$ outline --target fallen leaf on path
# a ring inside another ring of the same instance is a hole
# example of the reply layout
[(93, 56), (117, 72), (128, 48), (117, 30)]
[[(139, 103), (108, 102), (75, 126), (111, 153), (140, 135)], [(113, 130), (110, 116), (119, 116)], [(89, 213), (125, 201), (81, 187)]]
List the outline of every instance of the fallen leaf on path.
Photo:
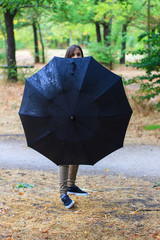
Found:
[(156, 239), (160, 239), (160, 236), (158, 232), (154, 232), (152, 236), (152, 238)]
[(19, 191), (19, 195), (24, 195), (24, 193), (20, 192)]
[(138, 211), (135, 211), (130, 213), (131, 215), (135, 215)]
[(6, 213), (7, 211), (7, 209), (1, 208), (0, 209), (0, 213)]
[(48, 230), (41, 230), (41, 233), (48, 233)]

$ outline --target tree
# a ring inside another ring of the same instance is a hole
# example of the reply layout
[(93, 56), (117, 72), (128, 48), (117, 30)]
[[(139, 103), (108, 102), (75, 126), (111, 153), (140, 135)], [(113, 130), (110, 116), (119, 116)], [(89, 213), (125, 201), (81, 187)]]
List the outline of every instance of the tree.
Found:
[[(4, 39), (5, 49), (5, 58), (7, 62), (7, 38), (4, 24), (3, 21), (4, 23), (4, 17), (3, 15), (1, 19), (1, 15), (0, 18), (0, 28), (2, 35)], [(3, 52), (2, 55), (4, 55)]]
[(16, 9), (12, 11), (9, 10), (9, 9), (5, 9), (7, 10), (4, 10), (4, 18), (6, 27), (7, 37), (7, 55), (8, 73), (8, 79), (13, 81), (17, 81), (17, 73), (16, 60), (15, 51), (16, 47), (15, 46), (14, 29), (13, 20), (16, 14)]
[(139, 21), (142, 19), (141, 15), (141, 10), (144, 3), (143, 0), (141, 1), (134, 0), (136, 1), (129, 0), (123, 1), (125, 0), (118, 0), (118, 8), (117, 8), (115, 13), (117, 16), (116, 21), (118, 21), (121, 26), (121, 53), (120, 62), (121, 64), (125, 64), (126, 47), (127, 41), (127, 34), (129, 25), (135, 25), (135, 21)]
[(6, 1), (0, 0), (0, 7), (2, 7), (4, 15), (5, 22), (7, 35), (7, 54), (8, 74), (8, 80), (12, 81), (14, 82), (18, 80), (17, 72), (16, 59), (15, 52), (16, 48), (15, 46), (14, 29), (14, 25), (13, 21), (17, 13), (18, 13), (24, 8), (33, 8), (37, 9), (38, 7), (49, 8), (51, 9), (53, 5), (53, 3), (51, 4), (52, 1), (48, 0), (40, 0), (42, 1), (36, 0), (28, 0), (30, 1), (25, 0), (21, 1), (17, 0), (4, 0)]
[[(100, 22), (99, 21), (95, 21), (96, 32), (97, 40), (98, 43), (101, 42), (101, 37), (100, 26)], [(97, 5), (99, 0), (95, 0), (95, 5)]]
[(95, 11), (95, 7), (98, 5), (99, 1), (100, 0), (89, 1), (91, 0), (81, 0), (83, 1), (76, 0), (72, 0), (70, 1), (65, 1), (65, 3), (60, 1), (60, 6), (58, 9), (58, 11), (55, 11), (53, 16), (52, 17), (53, 21), (56, 22), (65, 22), (71, 24), (76, 24), (80, 23), (84, 25), (90, 24), (95, 25), (96, 34), (97, 40), (97, 42), (101, 42), (102, 39), (101, 34), (101, 22), (95, 19), (95, 15), (96, 15)]
[(96, 31), (97, 41), (98, 43), (102, 41), (101, 38), (100, 25), (100, 24), (97, 20), (95, 23)]
[[(143, 23), (144, 27), (145, 25), (143, 33), (138, 38), (139, 42), (143, 42), (143, 47), (137, 50), (132, 52), (133, 56), (138, 54), (142, 56), (142, 58), (134, 63), (129, 65), (131, 65), (139, 69), (141, 69), (145, 70), (145, 74), (144, 76), (140, 76), (133, 78), (128, 81), (124, 81), (125, 84), (137, 83), (140, 84), (140, 87), (138, 98), (139, 99), (143, 101), (145, 100), (149, 100), (152, 98), (154, 98), (160, 94), (160, 73), (159, 75), (160, 69), (160, 38), (159, 19), (159, 15), (160, 5), (159, 1), (155, 0), (152, 3), (152, 5), (150, 5), (150, 0), (148, 0), (146, 5), (145, 5), (146, 13), (145, 17), (147, 17)], [(159, 112), (160, 110), (160, 101), (155, 104), (155, 106)], [(151, 8), (152, 6), (152, 10), (151, 12)]]
[(98, 2), (97, 0), (94, 10), (95, 15), (94, 18), (95, 22), (98, 22), (103, 28), (103, 40), (107, 47), (109, 47), (111, 44), (111, 36), (112, 24), (113, 16), (114, 2), (113, 4), (112, 0), (99, 0)]
[[(42, 9), (23, 8), (18, 15), (17, 19), (19, 23), (15, 24), (15, 29), (18, 28), (23, 28), (27, 26), (32, 26), (34, 39), (34, 55), (35, 63), (39, 63), (40, 61), (40, 56), (39, 43), (41, 44), (42, 50), (42, 62), (45, 63), (44, 45), (43, 40), (41, 28), (41, 20), (43, 16), (43, 24), (44, 23), (46, 23), (48, 19), (48, 16), (46, 19), (46, 14), (46, 10)], [(47, 13), (48, 15), (48, 10)]]
[[(139, 99), (142, 100), (149, 100), (152, 98), (154, 98), (160, 94), (160, 73), (159, 75), (160, 69), (160, 33), (158, 29), (155, 29), (155, 32), (154, 32), (143, 34), (139, 37), (139, 41), (143, 41), (144, 42), (146, 47), (137, 51), (136, 51), (131, 54), (139, 54), (143, 56), (144, 57), (140, 60), (135, 62), (132, 66), (137, 68), (140, 69), (144, 69), (146, 73), (144, 76), (140, 76), (132, 79), (128, 82), (124, 83), (129, 84), (136, 82), (136, 83), (140, 83)], [(156, 107), (159, 112), (160, 110), (160, 101), (154, 105)], [(150, 45), (149, 53), (148, 55), (148, 50), (147, 46), (148, 44)], [(150, 35), (149, 37), (148, 39), (148, 35)]]
[(37, 23), (33, 18), (32, 27), (33, 27), (34, 39), (35, 52), (34, 57), (35, 55), (35, 63), (39, 63), (40, 62), (39, 55), (38, 39), (37, 28)]

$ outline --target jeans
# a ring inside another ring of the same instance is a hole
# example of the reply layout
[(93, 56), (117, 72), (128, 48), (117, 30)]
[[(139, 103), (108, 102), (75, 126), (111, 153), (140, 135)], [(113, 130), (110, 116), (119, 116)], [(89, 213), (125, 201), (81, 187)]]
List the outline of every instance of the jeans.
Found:
[(59, 168), (59, 189), (60, 195), (64, 193), (67, 193), (67, 187), (73, 187), (75, 183), (79, 165), (60, 165)]

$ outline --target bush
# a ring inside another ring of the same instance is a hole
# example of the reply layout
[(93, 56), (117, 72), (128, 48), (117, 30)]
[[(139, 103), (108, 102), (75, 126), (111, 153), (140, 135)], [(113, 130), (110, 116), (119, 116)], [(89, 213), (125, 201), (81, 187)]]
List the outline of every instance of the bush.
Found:
[(115, 47), (111, 46), (105, 47), (107, 46), (103, 43), (92, 43), (88, 46), (89, 54), (91, 55), (99, 62), (108, 66), (110, 66), (110, 68), (112, 68), (112, 64), (117, 62), (118, 55), (117, 53), (117, 49)]
[(6, 60), (6, 56), (5, 52), (0, 52), (0, 64), (4, 64)]
[[(135, 83), (140, 83), (140, 92), (139, 90), (140, 96), (138, 97), (142, 100), (149, 100), (152, 98), (154, 98), (160, 94), (160, 73), (159, 75), (160, 67), (160, 33), (158, 32), (149, 34), (149, 38), (147, 33), (139, 36), (139, 41), (143, 41), (144, 43), (145, 48), (143, 48), (131, 53), (134, 55), (139, 54), (143, 56), (143, 58), (142, 59), (130, 64), (138, 69), (144, 69), (146, 73), (144, 76), (139, 76), (123, 83), (128, 84)], [(155, 104), (156, 109), (160, 112), (160, 100), (159, 102)]]

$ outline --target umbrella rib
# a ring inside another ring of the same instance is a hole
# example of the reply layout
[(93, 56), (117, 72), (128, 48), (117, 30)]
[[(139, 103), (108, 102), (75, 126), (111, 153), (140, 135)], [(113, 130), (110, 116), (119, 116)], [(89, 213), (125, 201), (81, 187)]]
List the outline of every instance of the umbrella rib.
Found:
[[(65, 95), (65, 91), (62, 83), (61, 84), (61, 80), (59, 77), (59, 82), (61, 86), (62, 91), (64, 99), (65, 99), (64, 103), (67, 103), (68, 105), (68, 103), (67, 99)], [(57, 70), (58, 66), (57, 68), (57, 62), (53, 63), (55, 64)], [(66, 79), (67, 78), (65, 74), (64, 79)], [(61, 108), (59, 109), (63, 111), (63, 109)], [(56, 105), (56, 104), (55, 103), (55, 105)], [(59, 106), (58, 105), (58, 107), (59, 107)], [(67, 112), (66, 111), (66, 113), (67, 113)]]
[(51, 116), (44, 116), (40, 115), (40, 116), (35, 115), (28, 113), (30, 114), (20, 113), (21, 117), (23, 114), (23, 116), (27, 116), (37, 118), (46, 118), (51, 119), (52, 118), (57, 119), (61, 118), (60, 119), (64, 118), (64, 119), (68, 117), (68, 115), (64, 116), (53, 116), (55, 117)]
[[(99, 118), (108, 117), (116, 117), (120, 116), (131, 115), (132, 112), (128, 112), (124, 113), (124, 112), (120, 114), (118, 114), (112, 115), (114, 114), (110, 115), (112, 114), (108, 115), (98, 116), (98, 119)], [(93, 116), (95, 115), (91, 116), (93, 115), (87, 116), (82, 116), (81, 114), (80, 118), (97, 118), (97, 117), (97, 116)]]
[[(81, 137), (80, 136), (80, 135), (76, 127), (75, 128), (78, 136), (81, 140), (81, 145), (83, 146), (83, 150), (84, 150), (87, 157), (87, 159), (89, 159), (86, 148)], [(89, 163), (88, 162), (88, 164), (89, 164)]]
[[(114, 144), (115, 146), (115, 142), (112, 141), (108, 141), (108, 140), (105, 136), (100, 134), (96, 131), (95, 132), (97, 137), (104, 140), (107, 144), (113, 145)], [(120, 144), (118, 145), (117, 143), (115, 149), (116, 150), (120, 148), (123, 147), (124, 141), (124, 139), (122, 145)], [(80, 124), (85, 127), (92, 131), (93, 131), (93, 130), (84, 124), (83, 124), (79, 122), (79, 124)], [(85, 151), (86, 153), (86, 148)]]
[[(63, 152), (63, 156), (65, 156), (66, 148), (65, 147), (68, 134), (69, 130), (69, 126), (68, 129), (67, 129), (65, 138), (63, 142), (62, 149), (64, 146)], [(61, 154), (62, 156), (62, 151)]]
[[(86, 76), (88, 68), (88, 66), (86, 68), (85, 76), (84, 74), (83, 83)], [(91, 56), (88, 62), (88, 65), (89, 65), (91, 61)], [(80, 89), (81, 91), (81, 89), (83, 85), (83, 84), (82, 82)]]
[[(60, 152), (60, 155), (62, 155), (63, 152), (63, 158), (65, 156), (65, 142), (66, 142), (67, 136), (68, 135), (68, 131), (70, 130), (68, 128), (66, 133), (66, 135), (64, 140), (61, 149), (63, 149), (63, 151), (60, 150), (57, 152), (55, 156), (56, 159), (56, 156), (58, 156)], [(50, 135), (54, 131), (50, 132)], [(64, 149), (63, 148), (64, 148)], [(62, 165), (63, 165), (63, 164)]]
[[(74, 112), (77, 107), (79, 96), (80, 95), (83, 84), (85, 78), (87, 73), (88, 67), (86, 67), (86, 71), (84, 77), (83, 76), (83, 81), (78, 92), (79, 93), (77, 99), (77, 103), (75, 105), (74, 110)], [(90, 57), (88, 62), (88, 66), (91, 61), (91, 57)]]
[(95, 130), (94, 130), (86, 125), (77, 120), (78, 123), (84, 127), (85, 127), (91, 131), (96, 133), (96, 135), (97, 135), (105, 140), (107, 140), (108, 141), (106, 137), (104, 135), (100, 134)]
[(42, 92), (38, 91), (40, 90), (38, 89), (32, 84), (31, 85), (31, 81), (30, 83), (26, 78), (26, 80), (29, 84), (30, 85), (35, 89), (37, 89), (35, 90), (39, 92), (38, 93), (46, 99), (49, 100), (47, 97), (47, 95), (46, 97), (43, 93), (42, 95)]
[[(39, 91), (39, 89), (38, 89), (32, 84), (27, 80), (26, 80), (37, 92), (38, 90), (38, 92), (41, 96), (49, 101), (51, 100), (48, 98), (46, 97), (48, 96), (46, 96)], [(59, 108), (59, 111), (60, 109), (63, 113), (65, 111), (66, 115), (67, 113), (65, 110), (66, 109), (64, 109), (55, 103), (55, 102), (54, 100), (54, 105)], [(63, 92), (64, 94), (64, 92), (63, 88), (62, 88)], [(62, 87), (62, 85), (60, 86)]]
[[(35, 138), (34, 141), (33, 140), (31, 144), (33, 144), (37, 141), (42, 139), (50, 134), (51, 134), (56, 130), (58, 129), (56, 128), (59, 128), (65, 123), (60, 123), (59, 125), (58, 123), (58, 127), (57, 125), (55, 129), (54, 129), (49, 132), (48, 132), (39, 138), (37, 136), (36, 140)], [(68, 133), (68, 132), (67, 131), (67, 133)]]
[(127, 99), (126, 94), (124, 90), (123, 83), (122, 82), (122, 78), (121, 77), (116, 81), (118, 82), (114, 82), (107, 90), (105, 88), (102, 94), (101, 92), (100, 95), (97, 96), (94, 100), (94, 102), (100, 97), (104, 94), (108, 93), (113, 90), (111, 89), (116, 86), (114, 85), (118, 85), (120, 81), (123, 89), (123, 90), (125, 98)]
[[(61, 88), (63, 93), (65, 92), (62, 84), (60, 78), (59, 79), (59, 83), (61, 84)], [(56, 67), (55, 66), (56, 70), (58, 67), (57, 66), (57, 62), (55, 61), (54, 63)]]

